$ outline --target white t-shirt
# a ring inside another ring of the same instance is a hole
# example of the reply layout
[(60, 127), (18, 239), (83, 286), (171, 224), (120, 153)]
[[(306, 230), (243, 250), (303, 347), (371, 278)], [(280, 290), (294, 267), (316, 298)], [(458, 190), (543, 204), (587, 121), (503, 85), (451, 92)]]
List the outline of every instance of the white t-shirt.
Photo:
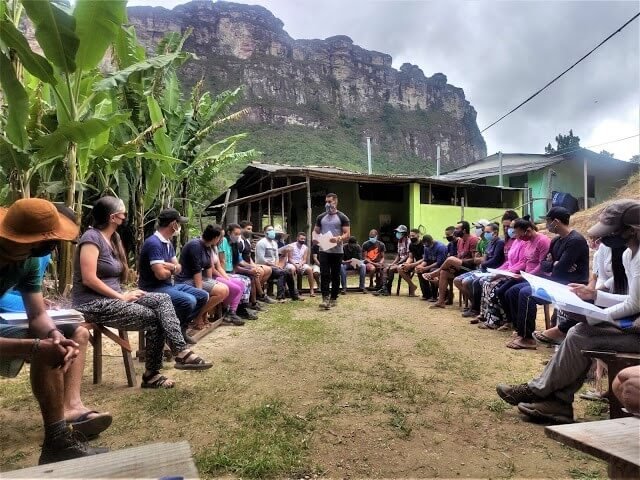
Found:
[(610, 278), (612, 283), (613, 275), (611, 261), (612, 263), (612, 252), (610, 248), (605, 245), (600, 244), (597, 251), (595, 253), (593, 259), (593, 265), (592, 272), (597, 275), (597, 280), (595, 288), (601, 288), (602, 286), (606, 286), (610, 289), (606, 283)]
[(632, 258), (632, 253), (630, 249), (626, 249), (623, 254), (622, 260), (628, 282), (628, 295), (618, 295), (598, 290), (596, 296), (595, 305), (606, 308), (607, 313), (614, 319), (618, 319), (640, 314), (640, 251)]

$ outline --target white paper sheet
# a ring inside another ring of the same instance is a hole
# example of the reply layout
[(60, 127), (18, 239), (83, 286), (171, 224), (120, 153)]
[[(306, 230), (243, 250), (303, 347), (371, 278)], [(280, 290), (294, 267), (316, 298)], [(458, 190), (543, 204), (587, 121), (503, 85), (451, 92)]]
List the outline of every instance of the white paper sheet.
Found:
[(594, 324), (605, 322), (613, 323), (609, 315), (604, 313), (603, 309), (592, 304), (584, 301), (571, 291), (568, 286), (546, 279), (522, 272), (523, 278), (528, 281), (532, 288), (532, 294), (538, 297), (549, 301), (557, 306), (557, 307), (570, 312), (584, 315), (587, 319), (587, 323)]
[[(47, 310), (48, 314), (56, 324), (71, 323), (76, 323), (84, 321), (84, 318), (82, 314), (76, 310), (72, 309), (60, 309), (58, 310)], [(28, 324), (28, 318), (26, 312), (19, 312), (17, 313), (0, 313), (0, 322), (15, 325)]]
[(497, 269), (487, 268), (487, 272), (494, 275), (498, 275), (511, 278), (517, 278), (517, 274), (514, 273), (506, 270)]
[(317, 241), (320, 249), (320, 251), (325, 251), (330, 249), (336, 247), (337, 244), (330, 241), (334, 236), (330, 233), (318, 234), (314, 232), (312, 238), (313, 241)]
[(355, 258), (352, 258), (351, 261), (351, 267), (354, 269), (358, 269), (362, 265), (363, 261)]

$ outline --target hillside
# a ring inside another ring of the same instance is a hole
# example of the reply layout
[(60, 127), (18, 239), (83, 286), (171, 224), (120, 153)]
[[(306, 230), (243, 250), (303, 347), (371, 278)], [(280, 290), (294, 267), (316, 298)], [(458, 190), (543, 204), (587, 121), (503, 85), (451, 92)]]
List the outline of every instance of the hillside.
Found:
[(466, 99), (463, 90), (447, 83), (447, 77), (440, 72), (427, 77), (418, 66), (404, 64), (399, 70), (393, 69), (391, 55), (363, 49), (346, 36), (336, 36), (321, 40), (298, 40), (290, 37), (279, 19), (263, 7), (200, 0), (188, 3), (169, 10), (159, 7), (133, 7), (128, 9), (129, 20), (136, 28), (138, 37), (150, 51), (166, 33), (194, 30), (185, 44), (185, 50), (195, 53), (199, 59), (187, 63), (182, 70), (183, 80), (190, 85), (202, 78), (212, 93), (244, 85), (243, 105), (250, 113), (240, 127), (252, 134), (244, 147), (260, 149), (265, 155), (262, 161), (293, 164), (329, 164), (359, 171), (366, 170), (366, 136), (373, 137), (374, 173), (428, 173), (433, 171), (437, 144), (441, 147), (443, 170), (459, 166), (486, 155), (486, 147), (476, 122), (476, 111)]

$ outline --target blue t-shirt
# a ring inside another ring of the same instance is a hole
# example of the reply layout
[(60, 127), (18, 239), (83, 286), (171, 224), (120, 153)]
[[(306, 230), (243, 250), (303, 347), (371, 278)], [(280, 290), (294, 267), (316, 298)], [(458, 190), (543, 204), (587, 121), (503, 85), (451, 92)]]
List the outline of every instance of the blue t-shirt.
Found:
[(183, 283), (188, 280), (192, 280), (195, 274), (202, 273), (211, 267), (211, 252), (210, 248), (205, 246), (202, 240), (197, 238), (190, 241), (182, 248), (180, 256), (181, 271), (176, 277), (176, 281)]
[(444, 262), (447, 256), (447, 246), (435, 240), (430, 248), (425, 245), (424, 250), (423, 256), (423, 260), (429, 265), (436, 263), (439, 268)]
[(171, 285), (171, 279), (161, 280), (157, 279), (151, 267), (153, 264), (166, 262), (170, 262), (176, 255), (175, 250), (171, 242), (163, 242), (156, 233), (146, 239), (140, 252), (139, 270), (139, 279), (138, 284), (140, 289), (151, 289)]
[(225, 264), (223, 265), (225, 272), (229, 273), (233, 272), (233, 254), (231, 246), (227, 236), (225, 236), (220, 244), (219, 249), (220, 252), (224, 253)]

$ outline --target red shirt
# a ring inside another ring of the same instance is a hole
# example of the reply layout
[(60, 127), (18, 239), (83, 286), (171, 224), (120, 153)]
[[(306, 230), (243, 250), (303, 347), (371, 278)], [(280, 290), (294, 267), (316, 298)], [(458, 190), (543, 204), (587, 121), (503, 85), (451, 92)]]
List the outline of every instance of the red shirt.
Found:
[(466, 240), (464, 237), (458, 238), (457, 245), (457, 257), (460, 259), (474, 258), (473, 257), (477, 249), (477, 245), (480, 239), (474, 235), (469, 235)]

